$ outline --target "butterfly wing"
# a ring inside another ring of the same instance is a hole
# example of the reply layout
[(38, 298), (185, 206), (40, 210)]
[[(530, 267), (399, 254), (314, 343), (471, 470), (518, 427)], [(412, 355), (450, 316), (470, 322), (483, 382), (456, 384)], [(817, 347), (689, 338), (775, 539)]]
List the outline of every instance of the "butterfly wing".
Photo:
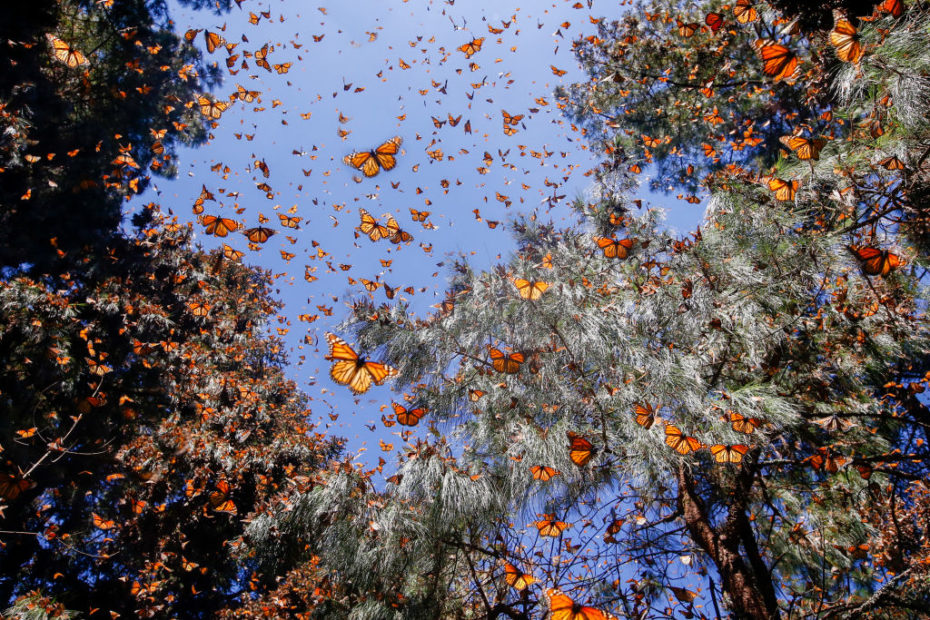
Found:
[(570, 445), (569, 456), (573, 463), (580, 467), (584, 466), (594, 457), (595, 450), (591, 442), (584, 438), (573, 433), (569, 434)]
[(786, 47), (778, 44), (762, 46), (761, 53), (763, 60), (763, 72), (768, 75), (773, 76), (775, 81), (789, 78), (794, 74), (797, 68), (798, 62), (797, 56)]
[(396, 165), (396, 160), (395, 156), (399, 150), (399, 146), (402, 141), (400, 137), (394, 137), (377, 147), (373, 152), (373, 156), (377, 161), (378, 165), (385, 170), (392, 170)]

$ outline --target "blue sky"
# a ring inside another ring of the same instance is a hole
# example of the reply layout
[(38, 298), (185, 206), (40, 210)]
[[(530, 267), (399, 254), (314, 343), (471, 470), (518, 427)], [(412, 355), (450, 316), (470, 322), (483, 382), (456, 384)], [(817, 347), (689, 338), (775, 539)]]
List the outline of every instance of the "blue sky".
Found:
[[(275, 273), (277, 296), (285, 302), (276, 329), (290, 348), (289, 374), (313, 399), (314, 418), (326, 432), (346, 437), (348, 449), (369, 464), (398, 451), (404, 443), (379, 421), (394, 396), (389, 386), (374, 387), (359, 399), (329, 379), (324, 334), (346, 317), (346, 302), (371, 294), (378, 303), (386, 299), (383, 287), (370, 294), (359, 282), (363, 278), (402, 288), (413, 287), (414, 294), (397, 291), (416, 313), (425, 314), (445, 293), (446, 264), (463, 254), (478, 268), (488, 267), (513, 249), (505, 223), (517, 215), (532, 213), (565, 225), (571, 221), (567, 202), (584, 194), (590, 183), (583, 173), (595, 164), (582, 136), (564, 119), (551, 93), (557, 85), (586, 79), (570, 51), (573, 39), (595, 32), (590, 17), (616, 18), (622, 9), (616, 1), (568, 2), (350, 0), (342, 2), (245, 2), (224, 16), (172, 8), (177, 30), (202, 29), (220, 34), (234, 49), (218, 48), (207, 56), (225, 70), (229, 56), (239, 55), (214, 97), (226, 101), (239, 87), (260, 93), (253, 102), (234, 101), (222, 115), (207, 146), (181, 152), (178, 179), (158, 179), (140, 201), (156, 200), (183, 220), (197, 222), (192, 207), (204, 187), (217, 198), (204, 203), (204, 213), (235, 219), (245, 228), (263, 224), (278, 231), (259, 251), (250, 251), (241, 233), (218, 240), (196, 223), (197, 241), (209, 248), (225, 243), (245, 252), (244, 260)], [(374, 147), (395, 135), (404, 140), (396, 169), (356, 182), (359, 173), (342, 162), (345, 155)], [(383, 221), (387, 213), (414, 236), (412, 243), (396, 245), (354, 236), (361, 208)], [(669, 225), (683, 232), (695, 227), (703, 207), (645, 193), (640, 196), (669, 209)], [(503, 111), (521, 118), (513, 135), (504, 135)], [(259, 67), (250, 56), (266, 45), (271, 72)], [(481, 49), (468, 58), (458, 47), (482, 37)], [(283, 228), (278, 214), (301, 218), (299, 229)], [(431, 212), (425, 223), (412, 221), (410, 209)], [(550, 196), (566, 197), (553, 208), (546, 201)], [(378, 441), (394, 445), (385, 453)], [(284, 74), (273, 67), (290, 63)], [(195, 41), (204, 48), (204, 32)]]

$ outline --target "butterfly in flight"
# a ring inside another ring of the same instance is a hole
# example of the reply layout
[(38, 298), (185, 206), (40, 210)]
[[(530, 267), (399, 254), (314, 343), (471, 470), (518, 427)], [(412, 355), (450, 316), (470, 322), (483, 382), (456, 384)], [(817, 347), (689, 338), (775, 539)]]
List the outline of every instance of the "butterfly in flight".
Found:
[(550, 514), (545, 514), (543, 520), (536, 521), (535, 525), (539, 531), (539, 536), (552, 537), (558, 537), (561, 533), (570, 526), (567, 522), (556, 521), (554, 515)]
[(525, 573), (518, 569), (510, 563), (505, 563), (505, 581), (512, 587), (518, 590), (522, 590), (537, 581), (536, 578), (529, 574)]
[(849, 246), (849, 248), (860, 262), (863, 273), (870, 276), (883, 276), (887, 275), (896, 268), (904, 264), (903, 259), (899, 256), (888, 251), (874, 247), (868, 246), (861, 247), (857, 246)]
[(531, 466), (531, 471), (533, 478), (544, 482), (549, 480), (555, 476), (560, 474), (560, 472), (552, 467), (539, 465)]
[(396, 136), (370, 151), (355, 152), (345, 157), (343, 162), (362, 172), (365, 177), (373, 177), (381, 170), (392, 170), (396, 165), (396, 156), (399, 151), (399, 147), (402, 142), (400, 137)]
[(364, 234), (368, 235), (371, 240), (375, 242), (383, 238), (387, 238), (391, 234), (387, 227), (381, 224), (365, 209), (359, 209), (360, 219), (360, 223), (358, 230)]
[(329, 353), (325, 358), (334, 362), (330, 370), (330, 376), (337, 383), (348, 386), (354, 394), (361, 394), (367, 391), (373, 382), (378, 385), (382, 384), (386, 378), (397, 375), (398, 371), (394, 368), (382, 363), (367, 361), (364, 357), (360, 357), (345, 341), (333, 334), (327, 332), (326, 337), (330, 346)]
[(830, 33), (830, 42), (836, 49), (836, 55), (842, 61), (854, 64), (859, 62), (863, 54), (862, 46), (859, 41), (858, 32), (851, 22), (845, 19), (837, 19), (834, 29)]
[(51, 35), (46, 35), (52, 47), (53, 56), (58, 60), (70, 68), (74, 68), (86, 64), (90, 64), (85, 55), (73, 47), (68, 43), (58, 38)]
[(597, 608), (586, 606), (576, 602), (567, 595), (556, 589), (549, 589), (547, 593), (549, 600), (550, 616), (551, 620), (606, 620), (609, 616)]
[(415, 426), (424, 415), (427, 412), (422, 408), (408, 409), (397, 403), (392, 403), (393, 408), (395, 413), (397, 422), (402, 425), (411, 426)]
[(586, 465), (593, 457), (597, 451), (589, 440), (570, 431), (566, 433), (570, 443), (569, 448), (569, 457), (575, 465), (582, 467)]

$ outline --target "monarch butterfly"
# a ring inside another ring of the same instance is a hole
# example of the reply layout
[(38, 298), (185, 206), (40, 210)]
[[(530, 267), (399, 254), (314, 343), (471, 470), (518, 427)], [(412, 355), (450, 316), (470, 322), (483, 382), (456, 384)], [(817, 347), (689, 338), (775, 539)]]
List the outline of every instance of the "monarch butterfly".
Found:
[(225, 257), (231, 260), (237, 260), (241, 259), (245, 254), (241, 251), (237, 250), (225, 244), (223, 246), (223, 253)]
[(379, 223), (366, 209), (359, 209), (360, 219), (359, 231), (369, 236), (372, 241), (376, 241), (389, 236), (389, 232), (387, 228)]
[(461, 121), (462, 115), (457, 116), (459, 117), (454, 117), (450, 114), (452, 113), (447, 113), (448, 119), (448, 121), (451, 127), (456, 127), (459, 123)]
[(773, 178), (768, 183), (769, 189), (775, 193), (776, 200), (783, 201), (789, 201), (794, 200), (796, 191), (799, 186), (799, 180), (793, 180), (789, 181), (778, 178)]
[(364, 357), (360, 357), (345, 341), (331, 333), (327, 333), (326, 337), (330, 346), (329, 354), (324, 358), (334, 362), (330, 370), (330, 376), (337, 384), (348, 385), (353, 394), (362, 394), (370, 388), (372, 381), (380, 386), (386, 378), (397, 375), (398, 371), (394, 368), (385, 364), (367, 361)]
[(633, 240), (629, 238), (618, 240), (614, 238), (600, 237), (595, 237), (595, 241), (600, 249), (602, 250), (605, 257), (623, 259), (628, 258), (629, 252), (633, 245)]
[(216, 490), (210, 493), (208, 500), (210, 505), (214, 511), (235, 514), (237, 509), (233, 501), (229, 497), (231, 488), (228, 482), (224, 480), (220, 480), (216, 485)]
[(201, 223), (206, 226), (205, 232), (219, 237), (226, 237), (229, 232), (235, 232), (238, 228), (238, 223), (234, 220), (229, 218), (225, 218), (213, 215), (206, 215), (201, 218)]
[(211, 306), (201, 302), (193, 301), (188, 303), (188, 307), (191, 311), (194, 316), (199, 317), (203, 317), (208, 315), (211, 308)]
[(836, 54), (839, 59), (845, 62), (852, 63), (858, 63), (863, 54), (856, 28), (847, 19), (837, 19), (834, 29), (830, 33), (830, 42), (836, 49)]
[(590, 441), (568, 430), (567, 435), (570, 443), (569, 448), (569, 457), (575, 465), (582, 467), (586, 465), (593, 457), (597, 451)]
[(393, 169), (396, 165), (395, 155), (399, 152), (399, 147), (403, 140), (399, 137), (395, 136), (374, 149), (369, 151), (359, 152), (355, 152), (349, 155), (344, 158), (344, 163), (354, 167), (360, 171), (367, 177), (372, 177), (376, 175), (380, 169), (389, 170)]
[(388, 232), (388, 238), (390, 242), (395, 244), (408, 243), (413, 240), (413, 236), (408, 232), (401, 229), (397, 221), (393, 217), (389, 217), (385, 227)]
[(880, 8), (885, 12), (889, 13), (896, 18), (902, 16), (904, 8), (903, 0), (885, 0)]
[(417, 222), (422, 222), (426, 220), (432, 212), (426, 211), (420, 211), (416, 209), (410, 208), (410, 213), (413, 220)]
[(481, 50), (485, 37), (475, 38), (459, 47), (457, 49), (465, 54), (467, 59), (476, 53)]
[(819, 448), (818, 453), (804, 460), (809, 462), (812, 468), (816, 470), (822, 469), (832, 474), (837, 472), (840, 466), (844, 465), (847, 460), (845, 457), (831, 453), (824, 448)]
[(605, 613), (593, 607), (582, 605), (574, 601), (568, 596), (560, 591), (555, 589), (551, 589), (546, 592), (549, 598), (550, 615), (551, 620), (606, 620), (608, 617)]
[(267, 227), (258, 226), (244, 230), (243, 233), (251, 243), (264, 243), (277, 232), (276, 231)]
[(901, 170), (905, 168), (904, 164), (898, 157), (894, 156), (890, 156), (878, 162), (878, 166), (879, 165), (888, 170)]
[(224, 38), (220, 35), (209, 31), (205, 31), (204, 36), (208, 52), (213, 53), (217, 47), (222, 46), (225, 42)]
[(684, 23), (679, 20), (677, 22), (679, 35), (685, 38), (688, 38), (694, 35), (700, 27), (698, 23)]
[(654, 408), (650, 403), (646, 402), (645, 404), (636, 404), (634, 408), (634, 413), (636, 416), (636, 423), (647, 429), (651, 428), (655, 421), (656, 417), (656, 413), (659, 407)]
[(731, 420), (733, 430), (745, 434), (750, 434), (764, 422), (757, 418), (748, 418), (736, 412), (730, 412), (730, 422)]
[(536, 465), (531, 467), (531, 471), (534, 479), (546, 482), (555, 476), (560, 474), (561, 472), (551, 467), (547, 466)]
[(281, 225), (288, 228), (299, 229), (299, 225), (302, 218), (294, 216), (289, 216), (285, 214), (279, 213), (278, 215)]
[(665, 440), (666, 444), (680, 454), (685, 455), (702, 447), (702, 443), (694, 437), (685, 436), (680, 429), (672, 425), (666, 425), (665, 430), (666, 436)]
[(526, 360), (522, 353), (516, 352), (508, 354), (503, 353), (499, 349), (492, 347), (488, 347), (493, 369), (500, 373), (511, 374), (515, 374), (519, 372), (521, 364)]
[(198, 99), (198, 103), (202, 114), (207, 117), (215, 120), (220, 118), (229, 105), (225, 102), (211, 99), (201, 95)]
[(117, 526), (114, 520), (108, 520), (96, 513), (92, 513), (92, 521), (95, 527), (100, 528), (98, 529), (108, 530)]
[(748, 452), (749, 446), (740, 444), (736, 445), (730, 445), (714, 444), (709, 448), (717, 463), (732, 463), (737, 464), (742, 462), (743, 456)]
[(507, 111), (502, 109), (501, 111), (503, 118), (503, 123), (506, 125), (510, 125), (514, 126), (518, 124), (525, 116), (521, 114), (517, 115), (510, 115)]
[(471, 402), (475, 402), (479, 400), (485, 393), (484, 391), (476, 389), (469, 389), (469, 399)]
[(779, 138), (783, 144), (796, 153), (799, 159), (804, 160), (818, 160), (820, 152), (827, 142), (826, 138), (807, 138), (800, 136), (783, 136)]
[(396, 416), (397, 422), (402, 425), (411, 426), (417, 425), (420, 419), (425, 415), (426, 411), (422, 408), (408, 409), (396, 403), (392, 403), (393, 408)]
[(559, 521), (555, 521), (554, 515), (549, 514), (545, 514), (543, 520), (536, 521), (535, 524), (539, 531), (539, 536), (552, 537), (557, 537), (563, 531), (569, 527), (568, 523)]
[(549, 287), (549, 283), (541, 281), (522, 279), (524, 278), (515, 278), (513, 282), (517, 289), (521, 298), (533, 301), (538, 300)]
[(722, 27), (723, 23), (723, 17), (719, 13), (711, 12), (706, 15), (705, 19), (705, 23), (710, 27), (712, 32), (715, 33)]
[(48, 34), (47, 37), (52, 46), (52, 53), (55, 58), (70, 68), (74, 68), (86, 64), (90, 64), (86, 56), (66, 42), (58, 38)]
[(509, 563), (505, 563), (505, 580), (508, 585), (518, 590), (522, 590), (537, 581), (536, 578), (529, 574), (524, 573)]
[(271, 71), (271, 67), (267, 60), (268, 48), (268, 44), (265, 44), (261, 49), (254, 52), (253, 57), (257, 65), (265, 69), (270, 72)]
[(773, 76), (775, 81), (789, 78), (795, 73), (798, 63), (798, 59), (796, 54), (783, 45), (766, 42), (760, 50), (763, 61), (763, 72), (767, 75)]
[(755, 8), (751, 4), (749, 0), (737, 0), (736, 4), (733, 9), (734, 14), (737, 20), (741, 24), (746, 24), (757, 20), (758, 14)]
[(35, 486), (35, 482), (26, 479), (20, 474), (11, 474), (0, 471), (0, 496), (8, 501), (12, 501), (18, 498), (20, 494), (30, 489)]
[(662, 140), (658, 138), (654, 138), (641, 133), (641, 137), (645, 146), (650, 148), (654, 148), (659, 146), (662, 144)]
[(870, 276), (884, 276), (904, 263), (903, 259), (899, 256), (888, 251), (869, 246), (862, 247), (854, 246), (849, 246), (849, 248), (860, 262), (863, 273)]

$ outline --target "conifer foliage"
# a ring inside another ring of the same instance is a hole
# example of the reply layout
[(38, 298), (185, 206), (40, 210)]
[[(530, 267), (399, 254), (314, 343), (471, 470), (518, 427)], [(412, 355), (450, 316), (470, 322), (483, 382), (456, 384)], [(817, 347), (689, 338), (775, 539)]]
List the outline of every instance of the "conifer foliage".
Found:
[[(927, 46), (917, 43), (927, 31), (930, 15), (914, 4), (902, 15), (886, 2), (855, 26), (838, 12), (830, 32), (800, 29), (771, 5), (741, 1), (734, 4), (648, 3), (579, 45), (581, 61), (591, 65), (592, 82), (572, 89), (573, 112), (604, 157), (593, 203), (578, 202), (579, 225), (563, 230), (529, 220), (515, 225), (520, 250), (511, 260), (483, 273), (459, 263), (446, 299), (428, 319), (413, 318), (404, 307), (358, 302), (353, 315), (359, 346), (396, 366), (408, 407), (420, 409), (431, 436), (409, 445), (397, 475), (382, 483), (371, 473), (343, 467), (326, 475), (327, 484), (288, 498), (288, 509), (256, 519), (249, 530), (267, 566), (297, 537), (305, 546), (306, 567), (328, 584), (303, 598), (311, 611), (358, 616), (560, 618), (722, 616), (761, 618), (915, 613), (927, 609), (927, 409), (921, 400), (928, 381), (923, 203), (915, 197), (926, 177)], [(658, 162), (660, 179), (712, 191), (703, 225), (688, 236), (674, 237), (658, 229), (654, 211), (631, 214), (632, 165)], [(607, 106), (631, 96), (637, 105), (614, 113)], [(682, 157), (682, 176), (666, 167)], [(720, 161), (703, 151), (711, 143)]]

